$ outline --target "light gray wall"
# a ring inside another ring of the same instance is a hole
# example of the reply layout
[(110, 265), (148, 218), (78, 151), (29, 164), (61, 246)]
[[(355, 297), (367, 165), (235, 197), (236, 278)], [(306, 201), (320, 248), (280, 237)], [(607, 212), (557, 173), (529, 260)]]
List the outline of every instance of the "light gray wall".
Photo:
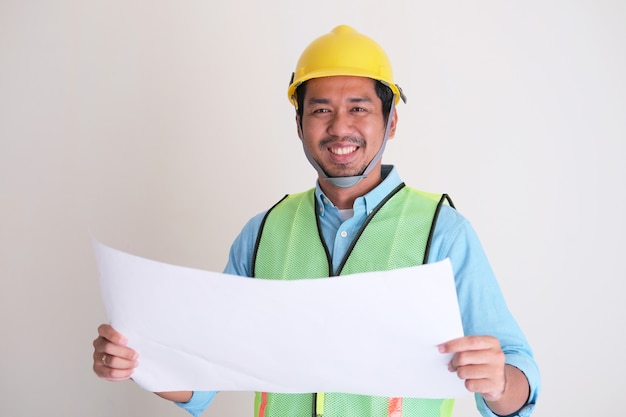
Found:
[[(2, 0), (0, 6), (0, 416), (182, 416), (186, 413), (129, 383), (106, 383), (91, 373), (92, 342), (98, 324), (104, 321), (89, 233), (118, 248), (168, 262), (219, 271), (225, 263), (230, 243), (246, 220), (287, 193), (313, 186), (314, 174), (301, 153), (286, 92), (289, 77), (300, 52), (310, 40), (344, 22), (377, 39), (387, 50), (410, 102), (399, 107), (400, 123), (397, 136), (390, 144), (384, 161), (397, 164), (407, 184), (430, 191), (448, 192), (477, 229), (512, 309), (532, 344), (542, 371), (544, 388), (536, 416), (585, 416), (611, 414), (619, 405), (626, 367), (619, 356), (625, 325), (623, 254), (626, 110), (626, 7), (622, 1), (575, 0), (565, 1), (320, 1), (311, 3), (271, 0), (263, 2), (85, 1)], [(223, 393), (205, 416), (251, 416), (251, 394)], [(477, 415), (470, 401), (461, 401), (454, 416)]]

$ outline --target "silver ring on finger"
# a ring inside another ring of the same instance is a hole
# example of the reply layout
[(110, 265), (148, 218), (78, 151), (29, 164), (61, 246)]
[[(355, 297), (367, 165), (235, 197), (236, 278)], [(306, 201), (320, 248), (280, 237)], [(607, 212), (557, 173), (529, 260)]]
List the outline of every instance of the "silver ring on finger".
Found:
[(104, 354), (101, 359), (102, 364), (107, 367), (109, 366), (107, 364), (106, 361), (108, 355), (106, 354)]

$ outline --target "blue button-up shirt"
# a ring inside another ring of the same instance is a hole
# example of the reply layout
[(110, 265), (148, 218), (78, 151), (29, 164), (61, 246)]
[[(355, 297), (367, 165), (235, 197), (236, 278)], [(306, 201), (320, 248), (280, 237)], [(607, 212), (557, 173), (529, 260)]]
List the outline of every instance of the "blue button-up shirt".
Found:
[[(530, 382), (530, 395), (527, 405), (517, 414), (523, 417), (531, 415), (539, 390), (539, 372), (531, 350), (521, 330), (509, 311), (478, 237), (468, 221), (454, 209), (443, 205), (438, 217), (429, 254), (429, 262), (436, 262), (449, 257), (452, 265), (465, 335), (490, 335), (499, 339), (508, 363), (522, 370)], [(336, 270), (347, 251), (354, 236), (372, 210), (393, 190), (402, 182), (394, 166), (384, 165), (382, 169), (383, 181), (375, 188), (365, 195), (356, 199), (351, 213), (339, 210), (323, 193), (318, 183), (314, 192), (318, 202), (321, 230)], [(251, 260), (260, 225), (266, 211), (252, 218), (245, 226), (231, 247), (225, 273), (243, 276), (251, 276)], [(178, 404), (197, 417), (214, 398), (215, 392), (196, 392), (188, 403)], [(480, 396), (476, 394), (476, 405), (482, 416), (495, 417)]]

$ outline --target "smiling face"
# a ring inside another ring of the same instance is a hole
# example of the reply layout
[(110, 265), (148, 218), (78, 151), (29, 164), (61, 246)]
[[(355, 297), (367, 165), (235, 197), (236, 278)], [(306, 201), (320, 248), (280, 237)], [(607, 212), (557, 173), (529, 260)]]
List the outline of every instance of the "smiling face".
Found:
[[(382, 103), (376, 92), (375, 81), (369, 78), (346, 76), (335, 76), (314, 79), (307, 81), (303, 104), (300, 136), (307, 150), (328, 176), (337, 177), (356, 176), (362, 174), (381, 147), (384, 136), (386, 125), (383, 114)], [(368, 177), (370, 183), (377, 184), (380, 179), (380, 170), (377, 166)], [(388, 139), (392, 138), (395, 132), (396, 116), (394, 111)]]

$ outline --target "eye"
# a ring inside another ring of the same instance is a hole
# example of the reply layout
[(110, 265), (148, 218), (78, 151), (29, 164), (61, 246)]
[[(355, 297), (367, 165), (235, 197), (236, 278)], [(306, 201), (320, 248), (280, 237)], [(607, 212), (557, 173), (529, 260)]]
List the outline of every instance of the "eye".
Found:
[(331, 111), (327, 108), (316, 108), (318, 109), (314, 109), (310, 112), (313, 114), (319, 114), (328, 113)]
[(350, 110), (353, 112), (366, 112), (367, 110), (366, 108), (362, 107), (355, 107)]

